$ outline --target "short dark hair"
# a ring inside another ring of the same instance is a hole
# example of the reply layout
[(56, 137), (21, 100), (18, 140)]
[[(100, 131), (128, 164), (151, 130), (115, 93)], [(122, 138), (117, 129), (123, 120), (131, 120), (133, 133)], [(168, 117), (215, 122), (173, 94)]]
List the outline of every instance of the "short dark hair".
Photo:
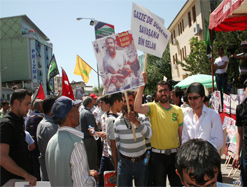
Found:
[(205, 92), (204, 87), (201, 83), (197, 82), (193, 82), (195, 83), (191, 83), (187, 89), (186, 92), (187, 96), (189, 93), (197, 93), (202, 97), (206, 96), (205, 95)]
[(188, 103), (189, 101), (188, 102), (188, 98), (187, 94), (184, 94), (183, 97), (183, 101)]
[(21, 103), (24, 99), (26, 95), (30, 96), (30, 97), (32, 96), (32, 92), (30, 90), (22, 89), (18, 89), (14, 91), (11, 97), (10, 101), (10, 105), (13, 106), (14, 100), (16, 100), (16, 99)]
[(1, 106), (3, 106), (7, 104), (9, 105), (9, 101), (8, 100), (4, 100), (1, 102)]
[(113, 105), (116, 100), (121, 101), (122, 101), (122, 93), (118, 92), (120, 93), (114, 93), (116, 94), (109, 95), (109, 102), (110, 106), (114, 106)]
[(200, 139), (192, 139), (187, 142), (181, 145), (181, 146), (176, 156), (176, 168), (181, 177), (181, 180), (183, 180), (183, 171), (184, 171), (189, 174), (190, 178), (198, 184), (200, 185), (204, 185), (207, 181), (204, 180), (204, 176), (206, 175), (211, 179), (215, 178), (216, 169), (220, 170), (221, 161), (220, 156), (216, 148), (211, 144), (207, 141)]
[(243, 88), (246, 89), (247, 87), (247, 79), (246, 79), (243, 84)]
[(175, 87), (173, 90), (175, 94), (176, 97), (180, 97), (181, 98), (184, 94), (183, 90), (179, 87)]
[(224, 49), (221, 45), (219, 48), (218, 46), (218, 51), (220, 49), (224, 51)]
[(100, 97), (100, 101), (104, 102), (106, 104), (110, 103), (109, 102), (108, 95), (107, 95)]
[(158, 91), (158, 86), (161, 85), (168, 85), (170, 92), (172, 89), (172, 87), (169, 82), (165, 81), (161, 80), (163, 81), (159, 81), (156, 86), (156, 90)]
[(58, 97), (59, 96), (52, 95), (50, 96), (47, 97), (49, 98), (44, 99), (43, 104), (43, 110), (44, 114), (48, 114), (50, 112), (53, 105), (55, 101)]
[(203, 101), (204, 103), (208, 101), (209, 101), (209, 97), (205, 96), (205, 97)]
[[(134, 91), (128, 91), (130, 90), (126, 91), (127, 95), (128, 96), (132, 95), (133, 97), (134, 98), (135, 98)], [(125, 95), (126, 94), (122, 93), (122, 97), (125, 97)]]

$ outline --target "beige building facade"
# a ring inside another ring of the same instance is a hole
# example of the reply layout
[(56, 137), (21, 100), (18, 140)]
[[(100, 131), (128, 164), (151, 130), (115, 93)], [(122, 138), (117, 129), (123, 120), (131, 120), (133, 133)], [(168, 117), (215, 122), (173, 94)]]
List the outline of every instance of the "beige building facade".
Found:
[(171, 33), (170, 43), (169, 41), (171, 64), (172, 76), (172, 80), (180, 81), (186, 78), (187, 76), (186, 72), (182, 68), (180, 64), (177, 64), (177, 60), (184, 62), (184, 56), (185, 58), (191, 53), (190, 44), (190, 39), (193, 37), (197, 37), (201, 40), (204, 40), (206, 31), (205, 26), (205, 20), (208, 20), (209, 11), (214, 8), (215, 1), (211, 0), (187, 0), (182, 8), (172, 22), (168, 28)]

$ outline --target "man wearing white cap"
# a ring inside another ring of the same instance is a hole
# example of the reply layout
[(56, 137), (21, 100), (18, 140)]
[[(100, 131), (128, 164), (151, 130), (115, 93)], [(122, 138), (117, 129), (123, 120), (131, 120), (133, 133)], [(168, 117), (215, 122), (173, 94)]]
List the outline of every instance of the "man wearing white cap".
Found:
[(243, 53), (241, 53), (241, 54), (237, 56), (238, 55), (234, 54), (231, 56), (238, 59), (240, 59), (239, 70), (240, 74), (239, 75), (239, 80), (241, 84), (241, 86), (242, 86), (244, 82), (247, 78), (247, 42), (246, 40), (241, 42), (241, 46), (243, 51)]
[(52, 108), (52, 116), (56, 123), (60, 126), (57, 132), (50, 140), (47, 146), (46, 153), (46, 166), (51, 186), (95, 186), (95, 180), (96, 179), (92, 178), (97, 176), (97, 172), (93, 170), (89, 171), (88, 162), (87, 156), (83, 141), (84, 135), (82, 132), (76, 130), (75, 128), (79, 123), (79, 116), (78, 105), (82, 101), (75, 101), (65, 96), (60, 96), (55, 102)]

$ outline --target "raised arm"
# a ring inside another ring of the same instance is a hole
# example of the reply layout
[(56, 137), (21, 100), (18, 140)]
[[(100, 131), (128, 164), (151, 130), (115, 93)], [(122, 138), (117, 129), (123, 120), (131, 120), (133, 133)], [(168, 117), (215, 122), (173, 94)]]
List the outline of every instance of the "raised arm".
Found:
[[(142, 97), (144, 89), (144, 86), (140, 86), (142, 87), (139, 87), (135, 100), (134, 105), (134, 111), (138, 113), (147, 114), (149, 111), (149, 106), (145, 104), (142, 104)], [(146, 73), (143, 73), (143, 76), (145, 84), (147, 83), (147, 78)]]

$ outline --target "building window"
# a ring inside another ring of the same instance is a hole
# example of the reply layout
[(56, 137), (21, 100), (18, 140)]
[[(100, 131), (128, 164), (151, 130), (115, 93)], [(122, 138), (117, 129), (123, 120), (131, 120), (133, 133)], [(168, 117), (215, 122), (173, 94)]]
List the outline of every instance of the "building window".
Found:
[(177, 52), (175, 55), (175, 61), (177, 64)]
[(180, 36), (180, 25), (178, 23), (178, 33)]
[(173, 33), (171, 33), (171, 44), (173, 44)]
[(182, 60), (182, 50), (180, 48), (180, 52), (181, 62)]
[(181, 35), (183, 31), (182, 28), (182, 22), (180, 22), (180, 25)]
[(194, 5), (192, 8), (193, 22), (193, 23), (196, 22), (196, 10)]
[(184, 32), (184, 22), (182, 18), (182, 29)]
[(186, 50), (186, 46), (185, 45), (184, 50), (185, 58), (187, 58)]
[(175, 58), (173, 54), (173, 64), (175, 64)]
[(188, 22), (190, 28), (191, 26), (191, 15), (189, 10), (188, 15)]
[(182, 60), (184, 60), (184, 48), (182, 48)]
[(175, 34), (175, 30), (174, 28), (173, 34), (174, 40), (176, 36)]

